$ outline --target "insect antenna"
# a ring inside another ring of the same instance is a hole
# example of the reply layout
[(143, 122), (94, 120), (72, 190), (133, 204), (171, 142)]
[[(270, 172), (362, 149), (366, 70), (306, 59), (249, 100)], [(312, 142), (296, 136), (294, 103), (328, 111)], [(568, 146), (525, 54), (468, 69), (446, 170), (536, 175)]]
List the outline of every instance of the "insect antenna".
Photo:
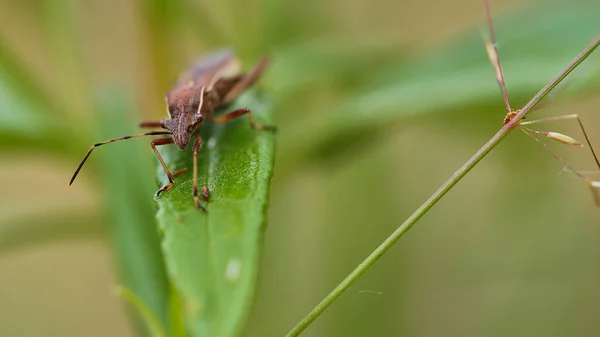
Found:
[(81, 161), (73, 175), (69, 183), (70, 186), (74, 181), (83, 166), (95, 148), (103, 145), (119, 141), (146, 136), (165, 135), (172, 134), (167, 131), (154, 131), (145, 133), (122, 137), (101, 142), (93, 144), (88, 151), (84, 157)]

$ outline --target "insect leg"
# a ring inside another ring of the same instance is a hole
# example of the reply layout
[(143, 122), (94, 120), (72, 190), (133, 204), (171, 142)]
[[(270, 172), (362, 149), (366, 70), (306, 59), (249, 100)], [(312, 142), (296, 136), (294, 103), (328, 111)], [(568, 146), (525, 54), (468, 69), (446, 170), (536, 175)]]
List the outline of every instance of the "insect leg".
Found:
[(187, 168), (184, 168), (180, 170), (174, 173), (173, 172), (173, 176), (174, 178), (186, 172), (187, 172)]
[(164, 186), (157, 191), (154, 195), (157, 197), (164, 192), (170, 189), (173, 185), (175, 176), (185, 173), (186, 169), (179, 170), (174, 174), (171, 173), (159, 152), (156, 147), (156, 146), (172, 144), (175, 142), (172, 138), (158, 138), (160, 139), (155, 139), (151, 141), (151, 146), (158, 159), (166, 173), (169, 180), (169, 183)]
[(162, 121), (141, 121), (139, 125), (140, 128), (164, 128)]
[(210, 198), (210, 192), (208, 186), (204, 186), (202, 189), (201, 194), (203, 198), (206, 202), (208, 202)]
[(239, 81), (239, 82), (235, 84), (223, 99), (222, 105), (227, 105), (231, 103), (241, 92), (253, 84), (259, 79), (267, 65), (269, 61), (265, 56)]
[(128, 136), (123, 137), (110, 140), (98, 143), (93, 144), (88, 151), (78, 166), (71, 179), (68, 185), (71, 185), (74, 181), (83, 166), (95, 148), (100, 146), (118, 141), (136, 138), (144, 136), (166, 135), (171, 133), (167, 131), (153, 131), (155, 132), (150, 132)]
[[(196, 134), (196, 140), (193, 147), (193, 161), (194, 159), (193, 166), (193, 196), (195, 204), (198, 208), (204, 212), (207, 210), (200, 204), (198, 194), (198, 173), (197, 175), (198, 165), (197, 161), (198, 159), (198, 152), (202, 144), (202, 140), (199, 134)], [(205, 190), (208, 194), (208, 187), (204, 186), (202, 189), (203, 200), (208, 201), (205, 195)]]
[(254, 121), (251, 110), (247, 108), (242, 108), (230, 112), (220, 117), (211, 119), (215, 123), (225, 123), (232, 119), (236, 118), (243, 115), (248, 114), (250, 124), (253, 129), (260, 130), (267, 130), (276, 131), (276, 126), (272, 125), (256, 124)]

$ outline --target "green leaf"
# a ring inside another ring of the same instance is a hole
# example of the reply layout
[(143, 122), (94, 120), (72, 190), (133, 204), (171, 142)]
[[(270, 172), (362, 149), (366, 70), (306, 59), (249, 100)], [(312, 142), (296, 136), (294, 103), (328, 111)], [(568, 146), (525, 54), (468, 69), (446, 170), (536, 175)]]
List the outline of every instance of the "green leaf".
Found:
[[(233, 336), (239, 333), (249, 312), (256, 286), (260, 252), (268, 202), (270, 181), (273, 173), (275, 136), (272, 131), (254, 130), (249, 126), (248, 117), (244, 116), (225, 124), (206, 126), (202, 135), (205, 143), (199, 154), (199, 186), (208, 185), (212, 193), (206, 214), (195, 207), (192, 196), (192, 161), (191, 146), (185, 151), (179, 151), (175, 146), (161, 147), (161, 152), (167, 164), (173, 172), (187, 166), (189, 171), (176, 179), (174, 187), (157, 198), (159, 209), (157, 217), (163, 237), (162, 246), (170, 280), (180, 296), (186, 324), (191, 336)], [(228, 110), (244, 107), (252, 109), (256, 123), (272, 124), (272, 110), (252, 92), (246, 92)], [(165, 174), (159, 164), (158, 173), (162, 184), (168, 183)]]

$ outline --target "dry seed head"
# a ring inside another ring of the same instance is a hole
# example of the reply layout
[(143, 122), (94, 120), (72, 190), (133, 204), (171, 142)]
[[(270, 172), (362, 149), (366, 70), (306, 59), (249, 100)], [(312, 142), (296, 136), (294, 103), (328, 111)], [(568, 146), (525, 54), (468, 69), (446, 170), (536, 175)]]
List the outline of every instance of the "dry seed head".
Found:
[(546, 132), (542, 134), (549, 138), (567, 145), (583, 146), (580, 142), (570, 137), (560, 133), (554, 132)]
[(600, 206), (600, 181), (592, 181), (590, 185), (595, 201), (598, 206)]
[(496, 78), (498, 82), (502, 82), (503, 78), (501, 70), (499, 66), (499, 63), (497, 54), (494, 46), (487, 37), (487, 36), (482, 34), (486, 48), (487, 53), (489, 59), (495, 70), (496, 76)]
[(597, 206), (600, 206), (600, 181), (593, 181), (583, 175), (582, 174), (581, 172), (577, 171), (568, 165), (566, 165), (563, 169), (570, 172), (570, 173), (574, 174), (580, 178), (589, 186), (594, 198), (594, 200)]

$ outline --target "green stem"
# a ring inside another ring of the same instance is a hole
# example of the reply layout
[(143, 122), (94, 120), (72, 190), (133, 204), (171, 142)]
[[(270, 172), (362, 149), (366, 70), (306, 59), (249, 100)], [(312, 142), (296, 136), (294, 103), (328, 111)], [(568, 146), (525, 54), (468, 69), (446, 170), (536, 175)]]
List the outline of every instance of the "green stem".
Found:
[(307, 327), (373, 264), (380, 257), (424, 215), (455, 185), (480, 161), (513, 129), (517, 126), (520, 120), (547, 95), (570, 73), (594, 51), (600, 44), (600, 36), (598, 36), (565, 68), (532, 98), (509, 123), (505, 125), (461, 167), (436, 191), (403, 223), (361, 263), (329, 294), (304, 318), (286, 336), (297, 336)]

